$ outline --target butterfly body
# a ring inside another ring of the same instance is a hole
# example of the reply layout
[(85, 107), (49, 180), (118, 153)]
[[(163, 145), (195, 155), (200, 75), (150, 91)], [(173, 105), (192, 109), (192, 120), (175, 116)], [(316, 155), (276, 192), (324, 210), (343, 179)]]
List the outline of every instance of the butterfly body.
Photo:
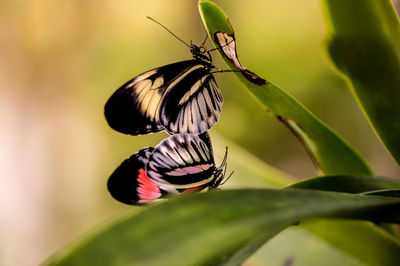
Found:
[(127, 134), (136, 135), (158, 132), (164, 130), (170, 134), (185, 133), (200, 134), (208, 130), (218, 121), (222, 107), (223, 98), (212, 73), (213, 66), (211, 57), (204, 46), (191, 45), (192, 59), (171, 64), (150, 70), (135, 77), (124, 84), (110, 97), (105, 106), (105, 117), (110, 126), (117, 131)]
[(149, 203), (153, 203), (165, 198), (178, 195), (201, 191), (207, 188), (212, 189), (217, 188), (224, 178), (226, 166), (226, 154), (220, 167), (215, 166), (211, 143), (207, 132), (198, 136), (191, 134), (181, 133), (170, 137), (164, 140), (154, 147), (147, 147), (142, 149), (128, 158), (113, 172), (108, 181), (108, 189), (111, 195), (117, 200), (127, 204), (138, 205)]

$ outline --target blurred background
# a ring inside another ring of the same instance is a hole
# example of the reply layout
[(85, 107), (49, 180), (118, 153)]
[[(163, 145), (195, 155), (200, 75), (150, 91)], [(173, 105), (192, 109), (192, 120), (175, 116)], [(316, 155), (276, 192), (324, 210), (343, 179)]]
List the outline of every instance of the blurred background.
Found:
[[(206, 33), (197, 9), (197, 1), (171, 0), (136, 0), (60, 1), (38, 0), (34, 1), (0, 1), (0, 123), (0, 265), (35, 265), (85, 232), (131, 208), (114, 201), (109, 195), (106, 188), (107, 178), (124, 159), (144, 146), (153, 146), (167, 136), (163, 133), (133, 137), (118, 133), (108, 127), (103, 115), (104, 104), (114, 91), (127, 80), (147, 70), (174, 62), (191, 58), (189, 50), (163, 29), (145, 17), (151, 15), (185, 40), (200, 44)], [(258, 0), (239, 1), (216, 0), (228, 15), (235, 30), (239, 57), (243, 65), (288, 91), (362, 153), (378, 175), (399, 177), (400, 170), (377, 139), (345, 85), (329, 68), (325, 60), (322, 45), (327, 37), (319, 0), (296, 1)], [(260, 107), (231, 73), (215, 74), (225, 100), (221, 118), (211, 133), (220, 136), (214, 141), (219, 155), (227, 142), (240, 146), (266, 163), (298, 179), (314, 176), (318, 173), (301, 144), (284, 126), (270, 116)], [(231, 187), (240, 186), (235, 180), (246, 177), (234, 175), (229, 183)], [(214, 61), (219, 68), (226, 68), (215, 52)]]

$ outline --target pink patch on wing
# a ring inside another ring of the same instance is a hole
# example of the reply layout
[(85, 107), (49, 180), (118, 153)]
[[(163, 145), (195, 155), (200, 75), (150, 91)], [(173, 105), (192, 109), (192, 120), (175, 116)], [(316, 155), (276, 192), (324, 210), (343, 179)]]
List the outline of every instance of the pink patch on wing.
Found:
[(148, 178), (144, 169), (139, 169), (139, 174), (137, 180), (139, 184), (137, 188), (138, 195), (141, 200), (145, 202), (148, 201), (154, 200), (158, 198), (162, 195), (160, 192), (159, 185), (152, 181)]
[(167, 173), (168, 175), (181, 176), (187, 175), (190, 174), (196, 174), (207, 170), (212, 166), (209, 164), (203, 164), (201, 165), (191, 166), (178, 169), (176, 169)]

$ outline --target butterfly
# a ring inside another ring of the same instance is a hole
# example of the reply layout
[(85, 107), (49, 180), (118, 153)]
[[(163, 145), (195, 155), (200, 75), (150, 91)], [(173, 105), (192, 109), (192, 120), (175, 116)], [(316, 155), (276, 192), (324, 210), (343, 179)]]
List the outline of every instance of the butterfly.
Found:
[(199, 46), (190, 43), (190, 45), (183, 41), (160, 23), (150, 18), (170, 32), (175, 37), (189, 47), (193, 57), (192, 59), (167, 65), (147, 71), (133, 78), (120, 87), (108, 100), (104, 109), (106, 119), (111, 128), (122, 133), (133, 135), (152, 133), (164, 130), (170, 134), (185, 133), (200, 134), (210, 129), (219, 120), (223, 102), (223, 97), (213, 75), (213, 69), (217, 72), (225, 72), (215, 67), (212, 63), (211, 50), (207, 50), (204, 44), (207, 39)]
[(162, 141), (153, 148), (149, 147), (144, 148), (137, 152), (121, 163), (108, 179), (107, 186), (110, 193), (115, 199), (121, 202), (132, 205), (139, 205), (153, 203), (172, 196), (200, 191), (206, 188), (210, 189), (214, 189), (218, 187), (224, 179), (226, 171), (227, 150), (220, 166), (216, 168), (210, 139), (207, 132), (199, 135), (184, 133), (172, 135)]

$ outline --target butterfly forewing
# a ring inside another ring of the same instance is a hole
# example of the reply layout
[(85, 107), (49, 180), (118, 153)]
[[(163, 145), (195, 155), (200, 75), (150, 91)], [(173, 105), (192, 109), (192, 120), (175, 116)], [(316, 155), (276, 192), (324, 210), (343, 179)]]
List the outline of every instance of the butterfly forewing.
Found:
[(200, 65), (195, 65), (179, 78), (179, 80), (170, 85), (165, 94), (160, 106), (160, 124), (164, 127), (167, 132), (171, 133), (184, 132), (196, 134), (200, 134), (210, 129), (218, 120), (221, 112), (223, 100), (222, 94), (218, 88), (214, 78), (208, 69)]
[(190, 188), (203, 185), (209, 183), (213, 178), (213, 173), (215, 169), (215, 164), (210, 143), (208, 133), (204, 133), (199, 136), (191, 134), (181, 133), (170, 137), (164, 140), (155, 147), (153, 152), (149, 158), (149, 161), (146, 166), (146, 173), (151, 180), (165, 187), (170, 187), (182, 189), (185, 188)]
[(152, 202), (162, 196), (162, 192), (158, 185), (153, 182), (146, 176), (145, 167), (152, 152), (153, 148), (149, 147), (141, 150), (124, 161), (113, 173), (108, 180), (107, 186), (111, 195), (117, 200), (127, 204), (136, 204)]
[(166, 90), (173, 88), (169, 85), (178, 79), (194, 66), (200, 65), (196, 60), (188, 60), (168, 65), (148, 71), (138, 76), (127, 82), (114, 93), (107, 102), (105, 106), (105, 117), (110, 126), (115, 130), (125, 134), (138, 135), (161, 131), (163, 128), (159, 122), (159, 107), (164, 97)]

